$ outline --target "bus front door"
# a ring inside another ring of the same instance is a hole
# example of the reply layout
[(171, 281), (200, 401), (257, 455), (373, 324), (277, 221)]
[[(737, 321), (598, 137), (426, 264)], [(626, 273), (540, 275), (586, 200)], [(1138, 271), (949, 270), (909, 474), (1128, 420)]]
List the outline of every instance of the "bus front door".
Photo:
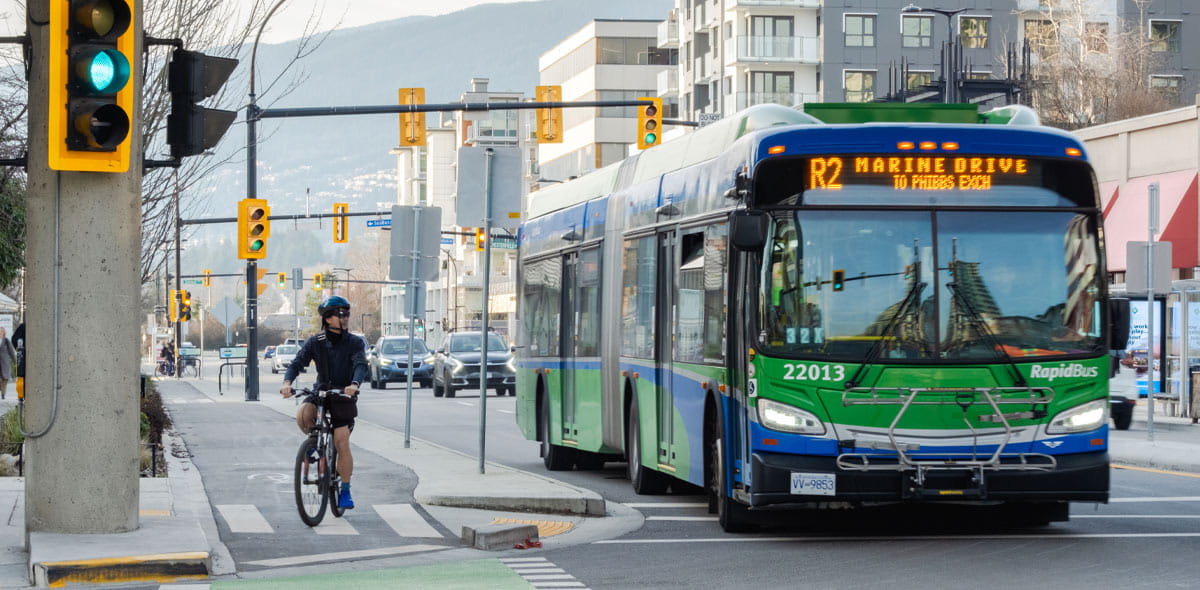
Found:
[(578, 289), (578, 267), (579, 257), (577, 253), (570, 253), (563, 257), (561, 326), (560, 331), (560, 348), (562, 360), (561, 378), (560, 382), (562, 390), (561, 404), (561, 434), (564, 442), (573, 445), (577, 442), (578, 428), (576, 421), (577, 394), (576, 373), (576, 336)]
[(656, 389), (657, 402), (656, 407), (657, 437), (657, 463), (669, 471), (674, 471), (675, 455), (673, 431), (674, 403), (673, 386), (673, 338), (676, 313), (676, 276), (678, 265), (678, 238), (674, 231), (659, 234), (658, 251), (655, 327)]

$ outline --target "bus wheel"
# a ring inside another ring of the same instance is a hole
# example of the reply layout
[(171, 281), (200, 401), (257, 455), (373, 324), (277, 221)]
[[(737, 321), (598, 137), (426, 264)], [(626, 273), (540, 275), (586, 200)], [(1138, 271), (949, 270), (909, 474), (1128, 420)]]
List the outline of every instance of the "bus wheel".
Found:
[(666, 475), (658, 471), (643, 466), (640, 460), (641, 454), (639, 430), (639, 416), (638, 407), (635, 401), (631, 409), (626, 430), (627, 475), (635, 492), (640, 495), (653, 495), (665, 493), (669, 485), (670, 481)]
[(723, 426), (719, 414), (710, 430), (712, 436), (708, 443), (710, 467), (711, 472), (707, 488), (710, 507), (715, 506), (719, 524), (725, 532), (733, 533), (744, 532), (750, 529), (750, 525), (747, 508), (732, 498), (726, 495), (728, 471), (723, 442)]
[(539, 437), (541, 444), (541, 454), (544, 465), (549, 471), (558, 471), (569, 470), (575, 465), (576, 454), (574, 449), (551, 444), (550, 439), (550, 420), (548, 402), (543, 401), (540, 408), (538, 425)]

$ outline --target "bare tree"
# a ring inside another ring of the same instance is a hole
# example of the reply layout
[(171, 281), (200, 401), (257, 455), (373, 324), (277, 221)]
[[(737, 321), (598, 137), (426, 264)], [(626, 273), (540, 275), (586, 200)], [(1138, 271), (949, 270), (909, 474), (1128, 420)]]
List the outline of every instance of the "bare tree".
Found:
[[(1096, 19), (1101, 0), (1058, 0), (1042, 10), (1040, 19), (1025, 18), (1025, 36), (1034, 55), (1032, 70), (1034, 79), (1033, 104), (1047, 124), (1067, 129), (1074, 129), (1165, 110), (1172, 106), (1168, 97), (1150, 88), (1150, 75), (1159, 63), (1147, 34), (1140, 24), (1119, 19), (1104, 21)], [(1143, 11), (1148, 0), (1133, 0)]]
[[(253, 40), (265, 23), (273, 6), (283, 0), (254, 0), (248, 3), (235, 0), (184, 1), (176, 0), (149, 0), (144, 11), (146, 35), (162, 39), (181, 38), (186, 48), (212, 55), (240, 59), (237, 73), (207, 105), (242, 112), (239, 121), (244, 121), (244, 106)], [(190, 157), (177, 169), (160, 168), (146, 171), (143, 182), (143, 227), (141, 271), (144, 284), (169, 254), (174, 240), (174, 197), (176, 192), (185, 193), (202, 186), (207, 176), (219, 167), (245, 158), (244, 149), (222, 151), (223, 157)], [(143, 94), (143, 128), (146, 158), (165, 158), (168, 151), (165, 141), (167, 118), (172, 105), (167, 87), (169, 53), (166, 47), (149, 47)], [(324, 14), (319, 10), (310, 15), (283, 67), (257, 79), (256, 90), (259, 106), (268, 107), (294, 90), (307, 74), (299, 68), (299, 62), (319, 47), (329, 33), (314, 33)], [(208, 211), (208, 200), (189, 198), (180, 201), (180, 217), (185, 218), (199, 217)], [(233, 142), (240, 124), (236, 124), (226, 133), (225, 144)]]

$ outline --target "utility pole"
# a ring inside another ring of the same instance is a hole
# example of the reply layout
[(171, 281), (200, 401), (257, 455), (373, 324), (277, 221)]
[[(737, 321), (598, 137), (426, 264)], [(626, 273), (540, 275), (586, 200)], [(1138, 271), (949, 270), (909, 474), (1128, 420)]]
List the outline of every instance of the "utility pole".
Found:
[[(130, 101), (116, 108), (127, 128), (118, 148), (109, 152), (76, 152), (62, 136), (75, 132), (65, 124), (66, 104), (50, 98), (67, 87), (54, 83), (71, 70), (60, 61), (79, 54), (52, 52), (50, 47), (66, 38), (67, 2), (28, 0), (29, 52), (27, 239), (27, 398), (20, 404), (26, 456), (25, 511), (26, 532), (80, 534), (129, 532), (139, 526), (139, 408), (140, 350), (138, 285), (140, 281), (142, 153), (141, 125), (142, 17), (141, 2), (114, 20), (127, 29), (120, 35), (120, 53), (129, 55), (131, 74), (117, 99)], [(134, 164), (90, 172), (73, 162), (123, 154)], [(96, 313), (93, 303), (99, 295), (104, 301), (104, 313)], [(124, 2), (113, 1), (108, 8), (129, 9)]]

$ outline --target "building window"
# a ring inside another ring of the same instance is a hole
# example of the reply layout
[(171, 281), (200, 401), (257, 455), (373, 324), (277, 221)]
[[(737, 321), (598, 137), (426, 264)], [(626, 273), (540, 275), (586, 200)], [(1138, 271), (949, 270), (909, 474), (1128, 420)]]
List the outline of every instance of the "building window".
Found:
[(1055, 37), (1053, 23), (1048, 20), (1027, 20), (1024, 22), (1025, 38), (1028, 42), (1032, 51), (1036, 53), (1041, 52), (1052, 45), (1052, 42)]
[(933, 72), (927, 71), (908, 71), (906, 78), (906, 83), (909, 90), (917, 89), (923, 86), (928, 86), (932, 84), (933, 78)]
[(597, 48), (597, 63), (601, 64), (624, 65), (648, 65), (652, 63), (651, 54), (653, 50), (657, 51), (657, 40), (653, 38), (600, 38)]
[(928, 16), (910, 16), (906, 15), (902, 17), (902, 46), (906, 48), (927, 48), (931, 47), (932, 41), (932, 17)]
[(1151, 88), (1173, 102), (1177, 101), (1182, 84), (1182, 76), (1162, 75), (1155, 75), (1150, 77), (1150, 84)]
[(1109, 27), (1108, 23), (1094, 22), (1085, 23), (1084, 45), (1089, 52), (1098, 53), (1108, 53), (1108, 33)]
[[(656, 97), (656, 91), (652, 89), (648, 90), (599, 90), (597, 93), (597, 100), (605, 101), (628, 100), (636, 100), (643, 97)], [(637, 107), (633, 106), (626, 106), (624, 107), (597, 107), (596, 117), (625, 118), (637, 118)]]
[(988, 48), (990, 24), (990, 17), (965, 17), (960, 17), (960, 39), (964, 48), (975, 49), (983, 49)]
[(844, 72), (844, 80), (845, 102), (870, 102), (874, 100), (875, 96), (875, 71), (854, 71), (848, 70)]
[(1150, 23), (1150, 29), (1151, 49), (1155, 52), (1165, 52), (1176, 53), (1180, 52), (1180, 21), (1156, 21), (1152, 20)]
[(875, 47), (875, 15), (861, 15), (847, 14), (844, 18), (845, 46), (850, 47)]

